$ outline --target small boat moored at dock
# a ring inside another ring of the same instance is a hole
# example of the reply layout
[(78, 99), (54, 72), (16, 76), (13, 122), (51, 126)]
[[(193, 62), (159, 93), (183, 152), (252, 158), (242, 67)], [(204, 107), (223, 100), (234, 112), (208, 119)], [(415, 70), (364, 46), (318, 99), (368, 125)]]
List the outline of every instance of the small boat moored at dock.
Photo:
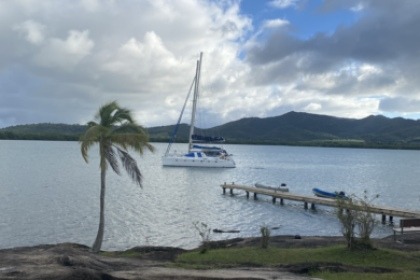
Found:
[[(230, 195), (234, 196), (234, 190), (241, 190), (246, 192), (246, 198), (250, 198), (250, 193), (253, 193), (254, 200), (256, 200), (258, 195), (272, 196), (272, 202), (275, 203), (278, 198), (281, 205), (285, 205), (284, 201), (287, 200), (303, 202), (305, 210), (309, 209), (315, 210), (315, 204), (338, 208), (340, 207), (339, 203), (334, 199), (322, 197), (299, 194), (287, 192), (278, 192), (269, 189), (257, 188), (253, 186), (240, 185), (233, 182), (230, 184), (225, 183), (221, 185), (224, 195), (229, 190)], [(420, 212), (394, 208), (385, 206), (369, 205), (368, 210), (369, 212), (382, 215), (382, 223), (385, 224), (387, 214), (391, 224), (394, 216), (408, 218), (420, 218)], [(349, 205), (345, 205), (350, 209), (361, 210), (359, 205), (350, 203)]]
[(272, 186), (259, 183), (255, 183), (255, 187), (258, 188), (272, 190), (274, 191), (287, 192), (289, 191), (289, 189), (285, 183), (283, 183), (279, 186), (278, 187), (274, 187)]
[(344, 199), (348, 199), (350, 198), (346, 196), (345, 192), (341, 191), (337, 192), (330, 192), (322, 190), (318, 188), (313, 188), (312, 190), (315, 196), (326, 198), (336, 199), (337, 198)]

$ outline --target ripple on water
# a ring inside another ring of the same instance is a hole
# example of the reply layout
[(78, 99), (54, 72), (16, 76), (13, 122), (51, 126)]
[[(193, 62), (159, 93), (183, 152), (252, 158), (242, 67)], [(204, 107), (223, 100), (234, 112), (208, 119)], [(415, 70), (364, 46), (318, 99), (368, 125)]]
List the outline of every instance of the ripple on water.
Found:
[[(220, 186), (223, 182), (253, 185), (258, 181), (275, 186), (285, 182), (292, 192), (310, 195), (313, 186), (331, 190), (342, 190), (360, 195), (366, 190), (371, 194), (381, 194), (374, 203), (417, 210), (420, 200), (420, 191), (417, 187), (420, 173), (417, 169), (420, 151), (404, 151), (267, 146), (230, 145), (226, 148), (236, 156), (237, 168), (231, 169), (175, 168), (161, 167), (160, 157), (166, 148), (165, 144), (155, 144), (157, 152), (137, 159), (144, 176), (143, 188), (136, 187), (124, 173), (121, 177), (108, 171), (106, 201), (106, 223), (103, 249), (118, 250), (141, 245), (157, 245), (190, 248), (197, 247), (201, 240), (193, 224), (197, 221), (207, 223), (211, 229), (239, 230), (239, 233), (210, 234), (214, 240), (237, 237), (260, 236), (260, 226), (272, 227), (275, 234), (326, 235), (340, 235), (340, 227), (333, 210), (326, 207), (318, 207), (316, 212), (304, 210), (302, 204), (286, 201), (284, 206), (273, 205), (270, 198), (259, 196), (259, 200), (247, 199), (244, 193), (236, 192), (236, 196), (224, 195)], [(97, 150), (93, 148), (88, 165), (82, 160), (78, 142), (1, 141), (0, 150), (2, 157), (0, 164), (0, 248), (62, 242), (74, 242), (91, 245), (96, 235), (99, 211), (99, 174)], [(378, 225), (373, 235), (384, 236), (393, 233), (388, 226)], [(175, 145), (178, 150), (185, 149), (184, 145)]]

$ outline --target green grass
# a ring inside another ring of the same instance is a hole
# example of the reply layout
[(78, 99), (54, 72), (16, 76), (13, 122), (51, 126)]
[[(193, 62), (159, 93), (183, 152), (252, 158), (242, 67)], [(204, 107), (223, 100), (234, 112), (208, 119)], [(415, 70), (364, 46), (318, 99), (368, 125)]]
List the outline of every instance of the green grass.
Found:
[(185, 267), (207, 268), (241, 266), (245, 265), (256, 266), (271, 266), (318, 263), (337, 263), (359, 268), (372, 268), (377, 267), (397, 270), (399, 272), (385, 273), (375, 273), (341, 272), (337, 273), (333, 272), (312, 271), (311, 275), (324, 279), (358, 279), (396, 279), (400, 280), (405, 279), (420, 279), (420, 252), (406, 252), (383, 249), (370, 250), (364, 251), (350, 251), (343, 246), (330, 246), (332, 247), (313, 248), (309, 249), (301, 248), (290, 249), (280, 248), (273, 248), (265, 249), (248, 247), (244, 248), (218, 249), (211, 250), (204, 254), (197, 252), (190, 252), (182, 254), (176, 260), (177, 265)]
[(329, 280), (416, 280), (420, 279), (420, 272), (403, 271), (398, 273), (380, 273), (382, 274), (374, 273), (331, 273), (327, 272), (323, 273), (315, 273), (312, 275), (322, 279)]

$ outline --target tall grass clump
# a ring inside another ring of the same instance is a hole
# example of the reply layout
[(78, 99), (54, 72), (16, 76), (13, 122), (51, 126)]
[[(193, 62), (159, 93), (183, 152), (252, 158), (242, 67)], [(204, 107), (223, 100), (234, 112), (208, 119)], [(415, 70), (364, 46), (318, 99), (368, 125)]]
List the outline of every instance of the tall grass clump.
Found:
[(270, 233), (271, 233), (269, 228), (267, 227), (269, 226), (262, 226), (260, 227), (261, 239), (261, 248), (266, 249), (268, 248), (269, 239), (270, 237)]
[(210, 238), (211, 229), (206, 223), (195, 221), (197, 222), (193, 222), (193, 225), (197, 231), (201, 239), (200, 253), (203, 254), (207, 252), (209, 248)]

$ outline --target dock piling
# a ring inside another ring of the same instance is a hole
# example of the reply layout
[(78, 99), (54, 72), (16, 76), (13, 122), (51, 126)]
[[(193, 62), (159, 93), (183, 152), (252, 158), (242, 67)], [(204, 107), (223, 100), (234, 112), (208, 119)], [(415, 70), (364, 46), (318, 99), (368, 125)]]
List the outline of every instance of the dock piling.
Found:
[[(257, 200), (257, 195), (259, 194), (268, 196), (272, 197), (272, 202), (275, 203), (276, 199), (280, 199), (280, 205), (284, 205), (284, 200), (289, 199), (287, 200), (295, 201), (304, 202), (304, 207), (306, 211), (309, 208), (307, 203), (311, 203), (311, 209), (315, 211), (316, 204), (331, 207), (340, 208), (336, 200), (332, 199), (318, 197), (291, 193), (287, 192), (283, 192), (272, 190), (263, 189), (259, 189), (252, 187), (243, 185), (231, 184), (226, 184), (226, 183), (220, 186), (223, 188), (223, 194), (225, 194), (227, 188), (230, 189), (230, 194), (233, 195), (233, 189), (241, 190), (246, 192), (247, 199), (252, 192), (255, 200)], [(386, 216), (389, 216), (389, 223), (392, 224), (393, 222), (393, 217), (410, 218), (420, 218), (420, 212), (412, 211), (401, 209), (393, 208), (384, 206), (370, 205), (366, 210), (370, 212), (375, 214), (382, 215), (382, 223), (386, 224)], [(364, 211), (357, 205), (353, 205), (351, 209), (342, 209), (345, 211), (355, 210), (358, 211)]]

